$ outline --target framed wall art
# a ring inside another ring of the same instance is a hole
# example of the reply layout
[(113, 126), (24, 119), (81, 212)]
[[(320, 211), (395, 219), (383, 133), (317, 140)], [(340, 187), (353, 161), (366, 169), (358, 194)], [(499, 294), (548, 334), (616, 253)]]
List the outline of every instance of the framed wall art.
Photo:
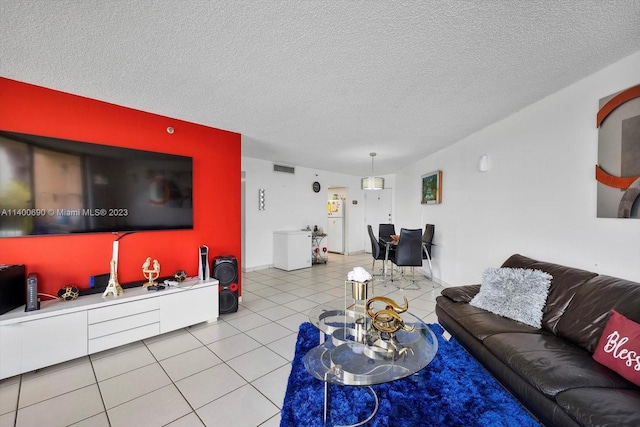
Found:
[(598, 163), (596, 167), (597, 193), (597, 217), (602, 218), (640, 218), (640, 84), (599, 100), (600, 108), (597, 115), (598, 139)]
[(442, 171), (438, 170), (421, 176), (422, 183), (421, 196), (421, 204), (437, 204), (441, 203), (442, 199)]

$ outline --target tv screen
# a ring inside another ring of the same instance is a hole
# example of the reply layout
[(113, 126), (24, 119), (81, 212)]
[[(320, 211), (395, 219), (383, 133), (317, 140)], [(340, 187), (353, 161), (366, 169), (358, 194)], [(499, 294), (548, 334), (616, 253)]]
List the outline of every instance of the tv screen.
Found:
[(192, 189), (193, 161), (190, 157), (9, 132), (0, 130), (0, 237), (7, 237), (79, 233), (140, 231), (148, 230), (193, 229)]

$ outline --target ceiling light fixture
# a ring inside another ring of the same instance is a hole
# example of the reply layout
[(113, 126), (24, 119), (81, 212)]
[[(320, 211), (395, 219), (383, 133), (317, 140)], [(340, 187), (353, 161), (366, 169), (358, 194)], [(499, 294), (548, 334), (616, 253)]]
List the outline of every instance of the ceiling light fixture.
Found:
[(374, 158), (376, 155), (375, 151), (370, 154), (372, 161), (372, 171), (371, 176), (365, 177), (361, 179), (361, 188), (364, 190), (380, 190), (384, 189), (384, 178), (380, 177), (376, 177), (374, 174)]

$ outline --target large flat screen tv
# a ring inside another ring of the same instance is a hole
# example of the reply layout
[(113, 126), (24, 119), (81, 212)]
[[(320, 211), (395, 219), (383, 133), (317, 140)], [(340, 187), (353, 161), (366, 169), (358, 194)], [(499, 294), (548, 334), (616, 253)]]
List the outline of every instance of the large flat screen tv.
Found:
[(148, 230), (193, 229), (192, 191), (193, 187), (193, 161), (190, 157), (10, 132), (0, 130), (0, 237), (8, 237), (78, 233), (143, 231)]

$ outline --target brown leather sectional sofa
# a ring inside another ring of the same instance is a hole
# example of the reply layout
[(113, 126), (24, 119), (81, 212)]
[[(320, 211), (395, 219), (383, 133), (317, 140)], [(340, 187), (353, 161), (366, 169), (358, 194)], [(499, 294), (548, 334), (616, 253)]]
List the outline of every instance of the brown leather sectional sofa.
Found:
[(640, 283), (633, 282), (560, 265), (538, 261), (516, 254), (505, 261), (502, 267), (538, 269), (553, 275), (542, 320), (542, 330), (532, 327), (472, 306), (468, 303), (479, 291), (481, 285), (473, 285), (445, 288), (437, 299), (436, 312), (440, 324), (481, 363), (545, 426), (640, 426), (640, 388), (594, 360), (592, 354), (609, 317), (610, 310), (614, 309), (632, 321), (640, 323)]

